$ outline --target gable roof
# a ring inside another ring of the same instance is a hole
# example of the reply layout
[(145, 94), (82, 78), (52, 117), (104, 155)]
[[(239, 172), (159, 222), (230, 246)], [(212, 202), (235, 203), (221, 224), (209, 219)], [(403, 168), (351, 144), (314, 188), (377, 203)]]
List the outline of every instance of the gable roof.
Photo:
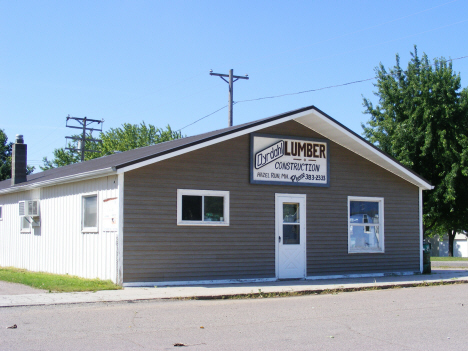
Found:
[(0, 193), (6, 193), (26, 190), (39, 187), (98, 177), (106, 175), (118, 174), (204, 147), (211, 145), (291, 120), (294, 120), (315, 131), (334, 142), (348, 149), (395, 174), (415, 185), (426, 190), (433, 188), (428, 181), (402, 165), (393, 158), (386, 154), (346, 127), (314, 106), (309, 106), (274, 116), (206, 133), (114, 154), (79, 163), (61, 167), (29, 175), (26, 182), (12, 186), (10, 179), (0, 182)]

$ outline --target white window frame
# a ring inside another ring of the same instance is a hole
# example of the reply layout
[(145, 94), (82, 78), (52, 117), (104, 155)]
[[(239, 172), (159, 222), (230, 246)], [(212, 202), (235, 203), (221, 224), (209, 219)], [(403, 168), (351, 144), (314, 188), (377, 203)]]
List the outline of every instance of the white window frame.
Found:
[[(99, 228), (99, 197), (97, 192), (93, 193), (90, 193), (84, 194), (80, 197), (81, 223), (81, 232), (84, 233), (97, 233)], [(83, 199), (88, 197), (96, 197), (96, 227), (84, 227), (84, 203)]]
[[(27, 217), (29, 216), (20, 216), (20, 232), (23, 233), (31, 233), (31, 220)], [(23, 220), (26, 220), (29, 224), (27, 228), (23, 228), (22, 224)]]
[[(348, 254), (365, 253), (385, 253), (385, 245), (384, 222), (384, 198), (380, 197), (366, 197), (352, 196), (348, 196), (348, 208), (347, 212), (348, 224), (347, 228), (348, 234)], [(369, 249), (367, 250), (351, 248), (350, 226), (360, 226), (364, 227), (364, 232), (366, 227), (377, 226), (372, 224), (368, 223), (364, 223), (360, 224), (352, 223), (351, 225), (350, 218), (350, 201), (376, 202), (378, 202), (379, 206), (379, 224), (378, 222), (380, 240), (380, 244), (381, 249)]]
[[(229, 215), (230, 195), (229, 191), (200, 190), (184, 189), (177, 189), (177, 225), (184, 226), (182, 225), (193, 226), (229, 226)], [(223, 197), (224, 199), (223, 208), (224, 206), (224, 221), (204, 221), (204, 202), (202, 198), (202, 221), (192, 221), (182, 220), (182, 195), (201, 196), (210, 196)]]

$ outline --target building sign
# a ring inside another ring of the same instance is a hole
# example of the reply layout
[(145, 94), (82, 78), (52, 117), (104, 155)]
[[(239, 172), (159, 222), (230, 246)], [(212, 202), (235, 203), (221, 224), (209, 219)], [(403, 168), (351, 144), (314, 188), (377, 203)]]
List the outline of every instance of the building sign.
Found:
[(329, 186), (329, 162), (328, 141), (320, 139), (311, 139), (273, 135), (259, 134), (251, 134), (251, 160), (250, 173), (251, 183), (276, 184), (314, 186)]

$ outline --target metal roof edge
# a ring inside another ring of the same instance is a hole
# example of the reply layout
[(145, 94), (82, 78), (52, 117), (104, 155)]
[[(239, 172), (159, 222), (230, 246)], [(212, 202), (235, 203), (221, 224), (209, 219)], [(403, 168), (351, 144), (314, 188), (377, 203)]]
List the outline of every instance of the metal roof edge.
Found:
[(68, 176), (56, 178), (40, 182), (36, 182), (31, 184), (19, 185), (0, 190), (0, 194), (4, 194), (25, 191), (37, 188), (45, 187), (73, 182), (83, 180), (91, 179), (113, 174), (116, 174), (116, 171), (111, 167), (105, 168), (88, 172), (80, 173)]

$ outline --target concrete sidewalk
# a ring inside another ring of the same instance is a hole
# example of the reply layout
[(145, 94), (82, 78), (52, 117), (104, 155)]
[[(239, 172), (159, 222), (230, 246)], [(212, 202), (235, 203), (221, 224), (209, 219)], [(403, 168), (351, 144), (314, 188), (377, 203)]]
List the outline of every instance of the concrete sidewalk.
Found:
[(283, 281), (263, 283), (250, 283), (215, 285), (185, 286), (146, 288), (126, 288), (122, 290), (101, 291), (95, 292), (57, 293), (46, 293), (11, 295), (0, 295), (0, 307), (29, 306), (88, 303), (107, 302), (121, 302), (162, 299), (193, 298), (220, 298), (228, 296), (245, 295), (263, 293), (286, 293), (305, 292), (309, 293), (320, 292), (324, 290), (344, 289), (348, 290), (372, 288), (385, 288), (395, 286), (411, 286), (433, 282), (452, 282), (456, 281), (468, 283), (468, 270), (454, 269), (446, 270), (435, 270), (429, 275), (390, 276), (366, 278), (347, 278), (327, 280)]

